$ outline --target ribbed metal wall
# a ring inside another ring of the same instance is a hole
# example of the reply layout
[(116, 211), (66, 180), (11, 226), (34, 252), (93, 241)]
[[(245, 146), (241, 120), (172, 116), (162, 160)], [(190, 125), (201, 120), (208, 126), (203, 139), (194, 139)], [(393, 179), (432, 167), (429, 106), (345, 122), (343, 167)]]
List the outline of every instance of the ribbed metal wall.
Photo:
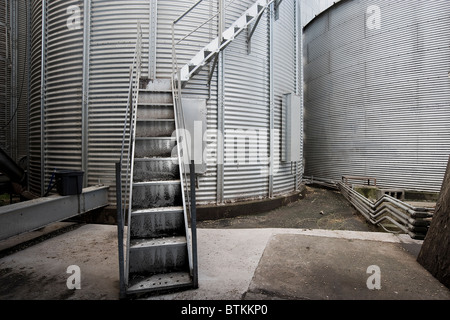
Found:
[(30, 36), (31, 40), (30, 65), (30, 81), (31, 85), (29, 94), (30, 98), (29, 125), (29, 187), (31, 192), (41, 195), (41, 175), (42, 165), (41, 142), (41, 63), (42, 41), (42, 1), (31, 1), (31, 32)]
[[(207, 100), (207, 133), (206, 137), (207, 147), (206, 154), (207, 172), (198, 177), (197, 203), (212, 203), (216, 201), (217, 165), (217, 89), (217, 82), (218, 76), (217, 65), (213, 71), (211, 63), (188, 82), (182, 93), (185, 98), (193, 97)], [(218, 1), (203, 1), (175, 25), (175, 42), (187, 37), (176, 46), (176, 55), (179, 67), (186, 63), (200, 50), (218, 35), (218, 18), (212, 19), (197, 31), (188, 36), (193, 31), (211, 17), (218, 12)], [(184, 13), (198, 1), (192, 0), (179, 0), (175, 1), (163, 0), (157, 0), (157, 17), (156, 79), (169, 79), (172, 74), (172, 22)], [(212, 72), (210, 87), (207, 86), (209, 73)]]
[[(224, 170), (224, 201), (234, 201), (243, 198), (260, 198), (268, 196), (268, 176), (269, 114), (269, 35), (267, 21), (267, 14), (264, 14), (251, 40), (251, 53), (247, 54), (246, 30), (232, 42), (224, 51), (224, 143), (225, 147)], [(226, 22), (227, 26), (239, 18), (242, 14), (255, 1), (250, 0), (233, 3), (226, 11)]]
[[(88, 185), (94, 185), (100, 183), (110, 186), (110, 201), (113, 202), (115, 198), (115, 163), (119, 160), (121, 151), (123, 131), (129, 85), (129, 70), (132, 63), (135, 51), (137, 36), (137, 26), (139, 21), (142, 31), (142, 51), (144, 55), (148, 51), (149, 25), (149, 0), (124, 1), (120, 0), (112, 1), (106, 1), (92, 0), (91, 4), (90, 21), (89, 79), (88, 94), (88, 150), (87, 165)], [(143, 58), (142, 75), (147, 74), (148, 60)]]
[[(134, 53), (138, 21), (143, 29), (143, 76), (149, 75), (150, 0), (74, 1), (66, 0), (57, 2), (47, 1), (47, 19), (45, 25), (44, 70), (41, 70), (40, 52), (41, 48), (41, 1), (33, 2), (32, 14), (31, 91), (30, 118), (30, 163), (32, 190), (43, 192), (54, 168), (84, 169), (87, 185), (103, 184), (111, 186), (110, 201), (114, 204), (115, 192), (114, 165), (120, 154), (128, 86), (129, 69)], [(251, 53), (247, 54), (246, 31), (242, 33), (223, 53), (224, 59), (212, 70), (212, 63), (191, 79), (183, 91), (183, 97), (201, 98), (207, 100), (207, 173), (198, 177), (197, 200), (199, 204), (220, 202), (218, 192), (223, 192), (222, 201), (269, 197), (271, 185), (269, 176), (271, 71), (281, 83), (274, 87), (274, 122), (277, 130), (281, 131), (281, 94), (294, 91), (299, 82), (296, 78), (295, 18), (296, 0), (286, 0), (281, 3), (279, 25), (273, 33), (278, 55), (274, 70), (270, 69), (270, 13), (265, 12), (251, 40)], [(172, 22), (197, 1), (179, 1), (157, 0), (156, 63), (156, 79), (169, 79), (172, 72)], [(214, 18), (177, 47), (177, 55), (180, 66), (218, 35), (218, 18)], [(204, 1), (178, 24), (175, 35), (178, 40), (218, 11), (218, 1)], [(290, 165), (275, 173), (274, 188), (276, 195), (295, 191), (295, 170)], [(254, 0), (226, 1), (226, 27), (239, 18)], [(225, 164), (222, 183), (219, 178), (217, 129), (225, 127)], [(79, 29), (69, 30), (66, 25), (68, 7), (73, 4), (81, 7), (81, 24)], [(243, 158), (242, 153), (254, 147), (252, 141), (259, 141), (257, 153)], [(219, 123), (219, 98), (222, 94), (224, 98), (222, 123)], [(281, 140), (274, 139), (274, 148), (277, 153), (274, 157), (278, 162)], [(44, 101), (40, 99), (40, 75), (44, 76)], [(40, 183), (41, 172), (45, 175), (45, 181)], [(235, 156), (231, 161), (227, 158), (232, 152)], [(206, 84), (212, 72), (210, 87)]]
[[(450, 152), (450, 79), (448, 73), (450, 69), (450, 8), (447, 1), (343, 1), (331, 8), (315, 19), (305, 28), (305, 139), (306, 175), (331, 179), (340, 179), (342, 175), (354, 175), (375, 176), (381, 186), (435, 191), (439, 191)], [(381, 29), (368, 29), (366, 23), (370, 16), (366, 12), (369, 5), (377, 5), (381, 10)]]
[[(274, 24), (274, 47), (273, 45), (274, 67), (274, 134), (276, 143), (274, 145), (274, 182), (273, 191), (275, 195), (288, 193), (293, 191), (301, 180), (297, 178), (302, 176), (301, 171), (301, 166), (297, 163), (286, 163), (281, 161), (282, 129), (283, 131), (282, 115), (283, 95), (289, 93), (298, 93), (296, 74), (296, 68), (299, 63), (296, 56), (296, 35), (296, 6), (294, 1), (284, 1), (280, 4), (279, 11), (279, 17)], [(298, 138), (300, 139), (302, 131), (298, 131)], [(302, 119), (298, 119), (300, 123)]]
[(15, 157), (16, 162), (20, 162), (23, 158), (28, 156), (28, 63), (29, 63), (27, 54), (28, 38), (28, 31), (29, 5), (28, 1), (17, 1), (18, 20), (17, 27), (17, 60), (18, 58), (16, 75), (17, 89), (17, 93), (16, 97), (17, 105), (17, 110), (16, 114), (17, 120), (16, 133), (16, 148)]
[(44, 115), (44, 154), (43, 158), (45, 171), (44, 189), (45, 191), (50, 183), (52, 173), (56, 169), (81, 170), (82, 166), (82, 107), (83, 51), (83, 6), (79, 6), (81, 23), (80, 28), (76, 29), (68, 29), (67, 20), (70, 16), (67, 11), (70, 5), (79, 5), (81, 1), (73, 0), (71, 1), (47, 1), (47, 19), (46, 23), (47, 37), (45, 43), (45, 64)]
[(8, 1), (4, 0), (0, 2), (0, 121), (0, 147), (9, 154), (12, 159), (18, 162), (23, 158), (27, 156), (28, 148), (28, 125), (27, 121), (28, 117), (27, 99), (28, 83), (27, 71), (28, 67), (27, 52), (27, 19), (28, 1)]
[(9, 151), (8, 134), (7, 126), (10, 116), (9, 104), (10, 96), (10, 70), (8, 62), (10, 41), (8, 35), (10, 33), (9, 20), (9, 12), (7, 4), (7, 0), (0, 0), (0, 147), (7, 152)]

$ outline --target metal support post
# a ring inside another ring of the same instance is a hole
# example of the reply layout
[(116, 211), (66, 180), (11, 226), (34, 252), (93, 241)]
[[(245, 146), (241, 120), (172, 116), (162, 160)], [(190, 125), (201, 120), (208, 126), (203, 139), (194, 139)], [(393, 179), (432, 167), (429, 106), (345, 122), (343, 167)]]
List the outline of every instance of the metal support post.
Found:
[(119, 267), (119, 278), (120, 282), (119, 285), (119, 290), (120, 299), (125, 298), (126, 294), (125, 286), (124, 269), (124, 249), (123, 245), (124, 225), (124, 219), (122, 211), (122, 185), (121, 180), (122, 162), (118, 162), (116, 165), (116, 191), (117, 213), (118, 240)]
[(193, 266), (193, 280), (194, 288), (198, 288), (198, 270), (197, 247), (197, 243), (196, 210), (196, 184), (195, 163), (193, 159), (190, 164), (190, 189), (191, 193), (190, 200), (191, 206), (190, 210), (191, 220), (192, 244)]
[(274, 164), (274, 151), (275, 153), (274, 142), (275, 139), (274, 134), (275, 134), (274, 129), (274, 74), (274, 37), (273, 33), (274, 23), (275, 20), (274, 15), (274, 4), (272, 3), (269, 9), (269, 27), (270, 31), (269, 48), (269, 72), (270, 108), (270, 147), (269, 180), (269, 198), (273, 198), (273, 186)]

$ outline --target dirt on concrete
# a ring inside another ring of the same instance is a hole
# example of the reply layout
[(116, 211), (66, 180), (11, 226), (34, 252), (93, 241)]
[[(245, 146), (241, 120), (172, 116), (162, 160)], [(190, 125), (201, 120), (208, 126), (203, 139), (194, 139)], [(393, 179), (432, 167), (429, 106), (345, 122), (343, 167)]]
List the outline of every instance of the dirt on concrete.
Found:
[(367, 222), (365, 218), (360, 214), (356, 210), (343, 196), (339, 191), (327, 188), (307, 186), (304, 199), (298, 201), (272, 211), (254, 215), (249, 212), (248, 215), (225, 219), (201, 221), (197, 223), (198, 228), (233, 228), (237, 229), (260, 228), (278, 228), (311, 229), (341, 230), (358, 231), (366, 231), (381, 232), (380, 228), (374, 226)]

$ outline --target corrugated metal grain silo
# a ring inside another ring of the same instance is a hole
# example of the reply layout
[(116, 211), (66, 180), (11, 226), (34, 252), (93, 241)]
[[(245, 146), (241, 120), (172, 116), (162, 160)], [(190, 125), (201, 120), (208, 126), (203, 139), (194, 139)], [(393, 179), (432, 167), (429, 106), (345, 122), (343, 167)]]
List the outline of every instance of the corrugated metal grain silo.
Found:
[(432, 191), (439, 191), (450, 152), (450, 32), (450, 7), (447, 1), (341, 1), (311, 21), (304, 29), (305, 79), (305, 138), (306, 176), (329, 179), (340, 180), (342, 175), (374, 176), (380, 186)]
[[(219, 20), (216, 14), (220, 1), (168, 0), (103, 1), (99, 0), (33, 1), (31, 88), (30, 125), (31, 182), (35, 192), (44, 193), (54, 168), (84, 170), (86, 186), (101, 183), (111, 186), (111, 204), (114, 204), (115, 164), (120, 156), (129, 82), (129, 71), (134, 55), (138, 25), (142, 28), (142, 78), (149, 82), (169, 80), (172, 75), (172, 22), (198, 3), (176, 26), (174, 34), (177, 42), (176, 56), (180, 67), (187, 63), (200, 50), (218, 36)], [(284, 128), (282, 116), (285, 94), (292, 94), (300, 96), (302, 92), (301, 68), (300, 0), (274, 1), (255, 26), (240, 34), (220, 55), (216, 64), (211, 63), (190, 79), (182, 91), (183, 97), (204, 100), (206, 106), (205, 161), (206, 171), (198, 176), (197, 203), (202, 204), (218, 204), (250, 199), (261, 199), (293, 193), (300, 189), (303, 171), (302, 161), (288, 162), (282, 159), (282, 132)], [(228, 27), (254, 4), (255, 0), (223, 1), (225, 9), (224, 28)], [(248, 154), (248, 150), (257, 139), (257, 157)], [(217, 130), (224, 133), (223, 144), (217, 138)], [(37, 55), (42, 46), (42, 59)], [(301, 140), (301, 126), (297, 132)], [(301, 159), (303, 154), (297, 154), (296, 158)], [(250, 45), (247, 40), (251, 34)]]

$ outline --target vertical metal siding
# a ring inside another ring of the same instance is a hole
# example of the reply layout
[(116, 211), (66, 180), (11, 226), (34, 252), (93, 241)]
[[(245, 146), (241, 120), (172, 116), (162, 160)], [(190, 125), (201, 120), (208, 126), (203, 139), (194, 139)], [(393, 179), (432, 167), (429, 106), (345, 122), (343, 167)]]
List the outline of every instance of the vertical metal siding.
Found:
[[(306, 175), (339, 180), (343, 174), (376, 176), (381, 186), (435, 191), (439, 191), (450, 151), (449, 109), (450, 95), (450, 82), (448, 76), (450, 64), (450, 36), (448, 32), (450, 25), (449, 7), (447, 1), (344, 1), (329, 10), (310, 23), (305, 30), (305, 46), (307, 57), (305, 69), (306, 98), (305, 133)], [(365, 27), (367, 6), (380, 5), (382, 21), (381, 30), (370, 30)], [(324, 30), (325, 22), (330, 24)]]

